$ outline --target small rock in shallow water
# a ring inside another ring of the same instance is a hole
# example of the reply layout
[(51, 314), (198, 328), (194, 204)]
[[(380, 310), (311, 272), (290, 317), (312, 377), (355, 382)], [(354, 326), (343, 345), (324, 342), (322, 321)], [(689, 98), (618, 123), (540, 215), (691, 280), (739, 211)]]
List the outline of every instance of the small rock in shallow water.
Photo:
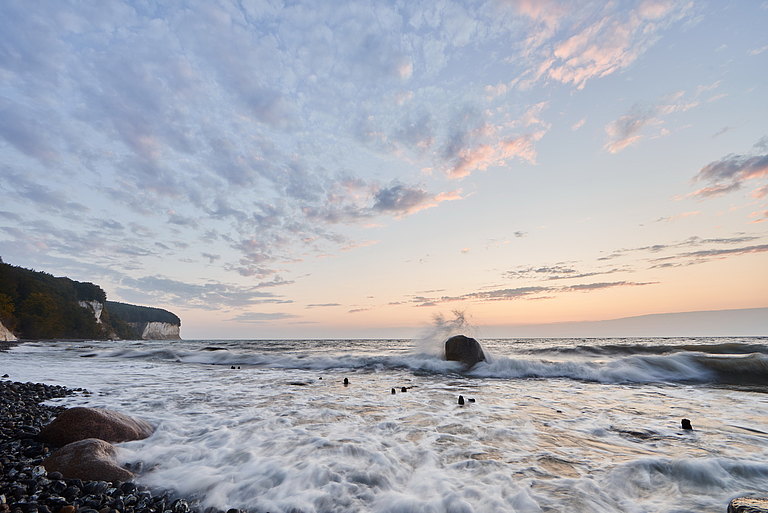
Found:
[(172, 503), (171, 508), (172, 513), (188, 513), (190, 510), (188, 503), (182, 499), (178, 499)]
[(463, 395), (459, 395), (458, 400), (458, 404), (460, 405), (464, 405), (465, 403), (465, 401)]
[(692, 430), (693, 428), (692, 429), (691, 421), (688, 419), (684, 418), (681, 422), (682, 429), (687, 430)]

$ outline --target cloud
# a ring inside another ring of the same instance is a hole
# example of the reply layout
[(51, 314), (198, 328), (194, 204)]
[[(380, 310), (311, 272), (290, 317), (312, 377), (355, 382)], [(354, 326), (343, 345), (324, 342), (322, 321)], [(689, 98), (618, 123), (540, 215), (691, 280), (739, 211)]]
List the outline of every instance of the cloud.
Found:
[[(768, 154), (749, 154), (745, 155), (729, 154), (721, 159), (710, 163), (701, 168), (694, 178), (694, 182), (702, 182), (710, 184), (691, 193), (693, 196), (706, 197), (717, 196), (740, 189), (747, 181), (758, 180), (768, 177)], [(765, 150), (762, 146), (762, 142), (758, 142), (754, 148)], [(759, 197), (764, 186), (755, 192)]]
[(658, 40), (663, 30), (683, 18), (690, 9), (690, 4), (667, 1), (641, 1), (632, 9), (618, 9), (616, 4), (573, 5), (568, 8), (548, 2), (537, 5), (533, 2), (517, 3), (519, 11), (544, 23), (544, 29), (528, 37), (528, 54), (536, 56), (538, 65), (530, 68), (520, 86), (527, 88), (542, 79), (553, 80), (583, 89), (588, 81), (607, 76), (629, 67)]
[(585, 272), (581, 272), (572, 267), (563, 265), (556, 265), (552, 266), (532, 267), (524, 267), (514, 270), (508, 271), (504, 274), (506, 278), (513, 279), (542, 280), (549, 281), (571, 279), (578, 279), (621, 272), (621, 269), (612, 269), (599, 271)]
[(257, 304), (270, 303), (276, 303), (280, 304), (293, 302), (268, 292), (258, 290), (263, 286), (244, 286), (212, 282), (201, 284), (191, 283), (158, 276), (145, 276), (140, 278), (124, 277), (120, 282), (120, 293), (124, 296), (149, 298), (161, 303), (186, 306), (210, 310), (231, 307), (242, 308)]
[(533, 286), (510, 288), (496, 288), (467, 293), (456, 296), (429, 297), (419, 296), (412, 297), (408, 303), (418, 307), (430, 307), (445, 303), (462, 301), (485, 302), (510, 301), (522, 299), (533, 300), (549, 298), (557, 294), (576, 292), (590, 292), (614, 288), (642, 286), (657, 284), (654, 282), (640, 282), (619, 281), (613, 282), (588, 283), (557, 287), (553, 286)]
[(647, 137), (650, 128), (659, 127), (651, 136), (665, 136), (668, 132), (663, 126), (665, 117), (674, 113), (687, 111), (699, 105), (699, 101), (695, 99), (685, 99), (685, 92), (679, 92), (661, 99), (655, 103), (647, 106), (635, 105), (630, 112), (621, 116), (617, 119), (606, 125), (605, 130), (608, 140), (605, 145), (605, 149), (611, 153), (617, 153)]
[(736, 248), (708, 249), (683, 253), (671, 256), (663, 257), (654, 259), (655, 264), (654, 267), (674, 267), (691, 265), (708, 262), (714, 259), (722, 259), (735, 256), (741, 256), (749, 254), (763, 253), (768, 252), (768, 244), (763, 244)]
[(458, 151), (453, 165), (448, 173), (451, 178), (463, 178), (478, 170), (485, 170), (492, 166), (505, 166), (510, 159), (518, 158), (531, 164), (535, 163), (537, 153), (533, 144), (539, 140), (545, 135), (545, 131), (541, 131), (505, 140), (501, 140), (493, 144), (483, 144), (473, 147), (465, 147)]
[(292, 314), (279, 312), (270, 313), (254, 312), (244, 312), (231, 318), (230, 321), (246, 323), (253, 323), (260, 324), (289, 319), (297, 318), (298, 316)]
[(690, 212), (685, 212), (671, 216), (667, 216), (658, 218), (655, 222), (674, 222), (678, 220), (696, 216), (701, 215), (701, 211), (692, 211)]
[(732, 237), (712, 238), (690, 237), (684, 240), (670, 243), (615, 250), (608, 255), (597, 259), (599, 261), (607, 261), (631, 256), (635, 258), (639, 257), (649, 264), (651, 269), (686, 266), (704, 263), (716, 258), (723, 258), (736, 257), (752, 253), (760, 253), (765, 251), (766, 244), (746, 244), (758, 242), (764, 237), (755, 235), (739, 234)]
[(417, 186), (410, 186), (395, 181), (386, 186), (374, 185), (368, 185), (356, 181), (352, 186), (358, 190), (367, 190), (366, 194), (341, 195), (333, 193), (329, 195), (328, 201), (322, 206), (304, 208), (305, 215), (312, 219), (319, 219), (328, 223), (353, 222), (372, 219), (378, 215), (385, 214), (398, 218), (404, 217), (426, 209), (435, 207), (443, 202), (462, 199), (461, 190), (432, 194)]

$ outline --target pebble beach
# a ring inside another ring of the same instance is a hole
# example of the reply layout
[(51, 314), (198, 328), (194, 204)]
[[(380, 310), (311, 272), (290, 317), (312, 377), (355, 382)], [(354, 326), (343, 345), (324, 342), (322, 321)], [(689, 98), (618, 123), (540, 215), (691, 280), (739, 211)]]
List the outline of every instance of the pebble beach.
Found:
[[(89, 393), (83, 389), (73, 389), (56, 385), (14, 382), (4, 378), (0, 384), (0, 513), (192, 513), (199, 510), (191, 507), (186, 500), (173, 497), (168, 493), (153, 493), (148, 489), (132, 482), (83, 481), (79, 479), (66, 479), (58, 472), (48, 473), (41, 463), (57, 448), (39, 441), (37, 437), (42, 427), (48, 423), (66, 408), (41, 404), (46, 401), (72, 395)], [(206, 513), (219, 513), (214, 508), (208, 508)]]

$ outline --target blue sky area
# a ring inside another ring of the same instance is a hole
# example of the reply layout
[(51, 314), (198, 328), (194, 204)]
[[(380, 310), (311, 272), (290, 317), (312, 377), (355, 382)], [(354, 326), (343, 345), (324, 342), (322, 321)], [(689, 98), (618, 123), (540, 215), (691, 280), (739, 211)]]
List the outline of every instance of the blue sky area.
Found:
[(462, 309), (477, 325), (503, 332), (505, 326), (608, 319), (660, 313), (768, 307), (768, 2), (651, 0), (608, 2), (524, 0), (393, 2), (167, 1), (8, 1), (0, 3), (0, 255), (5, 262), (103, 285), (110, 299), (167, 308), (182, 316), (184, 338), (371, 336), (405, 335), (439, 315)]

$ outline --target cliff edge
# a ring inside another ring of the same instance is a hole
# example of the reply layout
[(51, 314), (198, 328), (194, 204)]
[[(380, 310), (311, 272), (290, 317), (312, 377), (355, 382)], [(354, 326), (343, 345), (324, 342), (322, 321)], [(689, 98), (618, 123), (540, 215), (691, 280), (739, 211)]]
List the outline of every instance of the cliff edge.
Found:
[(180, 339), (180, 318), (167, 310), (106, 301), (106, 294), (100, 286), (89, 282), (81, 282), (7, 264), (0, 259), (0, 340), (7, 341), (20, 339), (158, 339), (167, 340)]

